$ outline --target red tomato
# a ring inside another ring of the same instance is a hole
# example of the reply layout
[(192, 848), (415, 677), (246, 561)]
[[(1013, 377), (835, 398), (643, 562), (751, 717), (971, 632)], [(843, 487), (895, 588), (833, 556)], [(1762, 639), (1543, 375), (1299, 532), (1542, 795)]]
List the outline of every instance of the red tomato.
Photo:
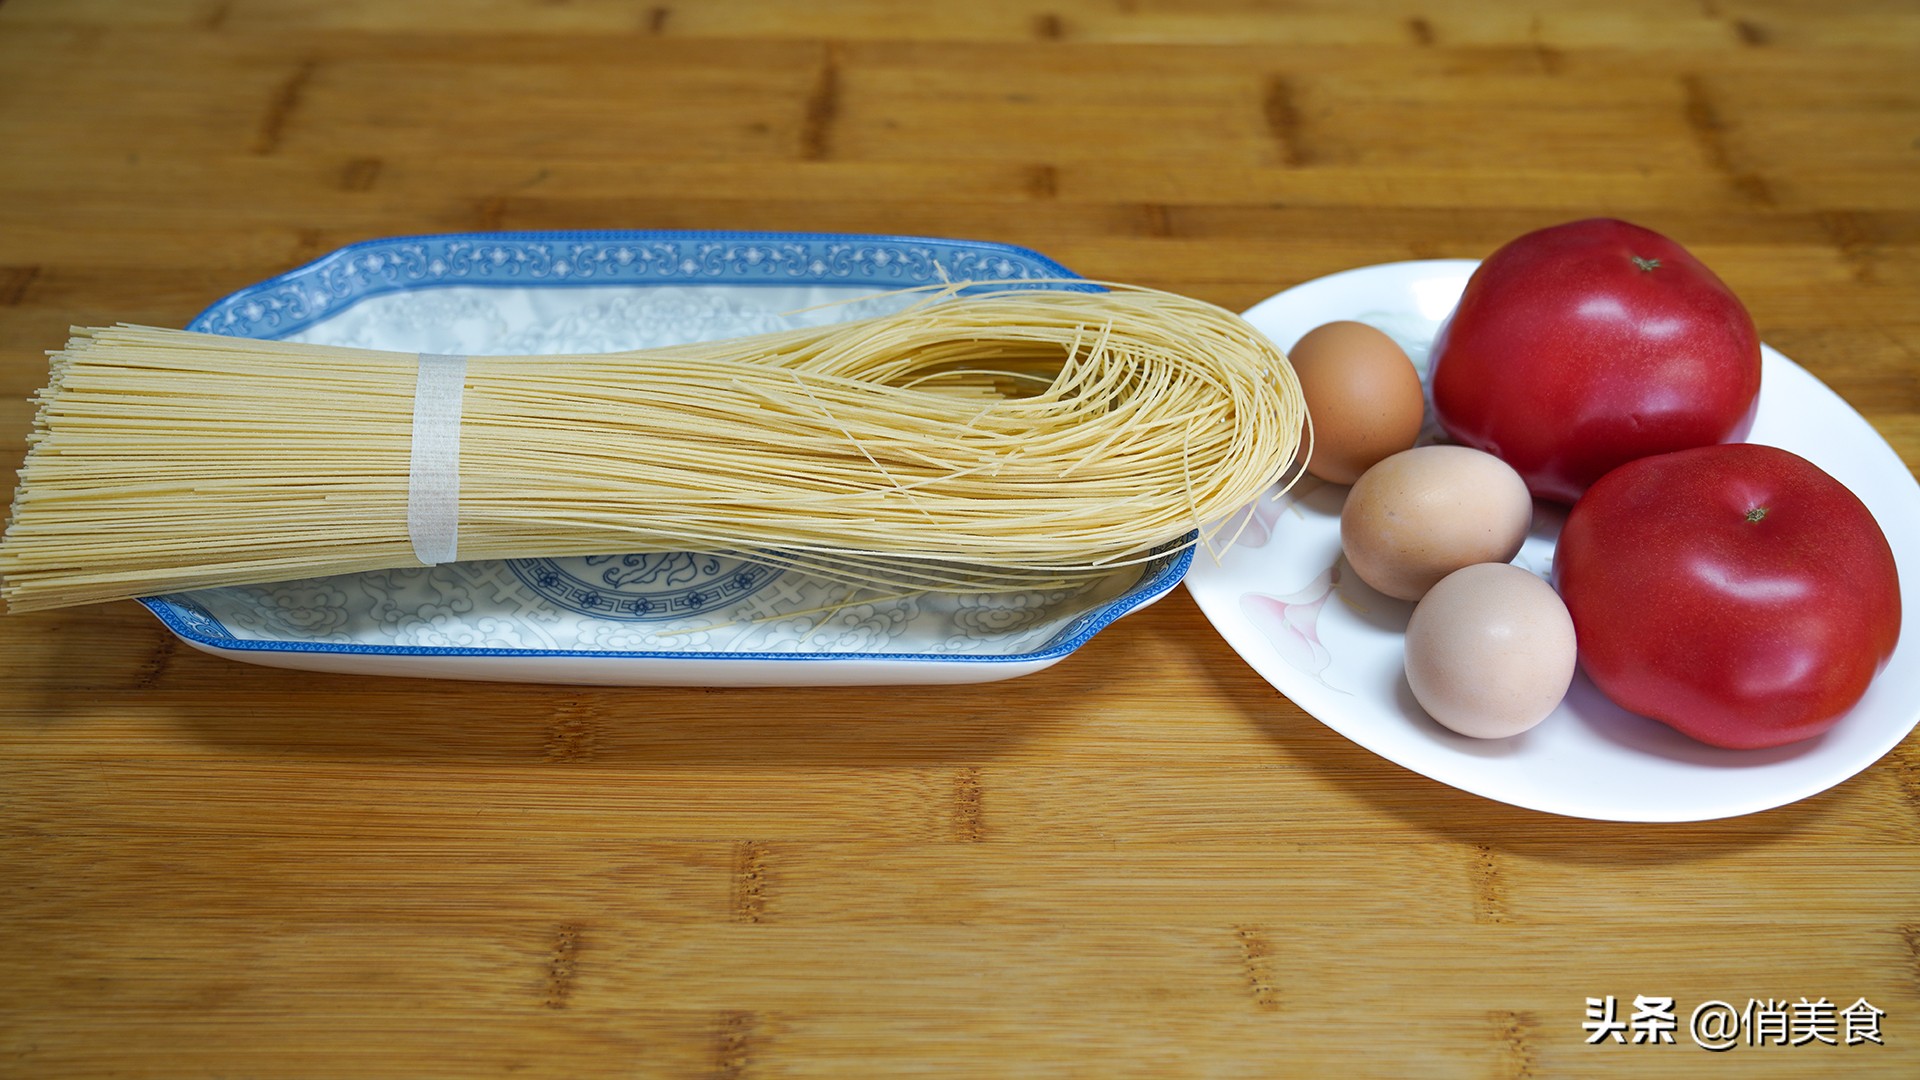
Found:
[(1752, 319), (1737, 297), (1708, 269), (1679, 245), (1655, 232), (1617, 220), (1592, 218), (1522, 235), (1495, 252), (1473, 273), (1459, 304), (1435, 341), (1431, 371), (1433, 404), (1440, 423), (1454, 440), (1499, 456), (1519, 472), (1537, 497), (1569, 503), (1609, 470), (1637, 457), (1745, 438), (1761, 383), (1759, 341)]
[(1569, 513), (1554, 559), (1554, 578), (1574, 620), (1580, 664), (1595, 684), (1616, 703), (1717, 747), (1758, 748), (1798, 741), (1825, 732), (1858, 701), (1896, 647), (1901, 618), (1898, 576), (1890, 545), (1866, 506), (1842, 484), (1806, 460), (1785, 450), (1754, 444), (1727, 444), (1643, 458), (1612, 471), (1591, 487)]

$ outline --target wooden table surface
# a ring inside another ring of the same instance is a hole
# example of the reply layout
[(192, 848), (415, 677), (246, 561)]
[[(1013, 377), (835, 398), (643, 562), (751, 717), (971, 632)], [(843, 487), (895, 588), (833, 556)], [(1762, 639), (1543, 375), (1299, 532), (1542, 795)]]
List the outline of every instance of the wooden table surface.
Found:
[[(1692, 825), (1639, 826), (1564, 819), (1475, 798), (1383, 761), (1308, 718), (1242, 663), (1180, 591), (1033, 677), (962, 689), (613, 689), (366, 679), (241, 666), (185, 648), (133, 603), (0, 618), (0, 1071), (7, 1077), (852, 1076), (1920, 1076), (1920, 740), (1830, 791), (1768, 813)], [(1413, 258), (1482, 256), (1523, 230), (1598, 213), (1626, 217), (1683, 241), (1736, 288), (1769, 341), (1846, 396), (1913, 467), (1920, 458), (1920, 10), (1905, 0), (1476, 4), (1436, 0), (855, 2), (546, 0), (3, 0), (0, 15), (0, 466), (17, 466), (45, 359), (73, 323), (182, 324), (215, 298), (361, 238), (434, 232), (585, 227), (782, 229), (956, 236), (1029, 245), (1086, 275), (1167, 287), (1235, 307), (1342, 268)], [(1882, 1044), (1698, 1047), (1685, 1024), (1695, 1004), (1820, 998), (1881, 1009)], [(1673, 997), (1681, 1022), (1676, 1045), (1587, 1045), (1587, 998)]]

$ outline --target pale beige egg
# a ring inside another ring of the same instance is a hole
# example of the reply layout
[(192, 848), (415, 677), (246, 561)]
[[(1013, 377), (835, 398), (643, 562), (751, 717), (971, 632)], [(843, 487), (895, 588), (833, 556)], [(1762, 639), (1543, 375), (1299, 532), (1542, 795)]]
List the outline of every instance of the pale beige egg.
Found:
[(1352, 484), (1369, 468), (1386, 457), (1414, 446), (1422, 425), (1425, 405), (1421, 380), (1405, 352), (1385, 332), (1355, 321), (1333, 321), (1309, 331), (1288, 353), (1314, 430), (1308, 473), (1337, 484)]
[(1575, 671), (1576, 645), (1573, 623), (1563, 602), (1548, 582), (1512, 564), (1483, 563), (1456, 570), (1430, 589), (1412, 613), (1405, 639), (1405, 673), (1414, 697), (1435, 720), (1455, 732), (1478, 738), (1501, 738), (1525, 732), (1545, 719), (1565, 697)]
[(1510, 466), (1488, 453), (1461, 446), (1424, 446), (1394, 454), (1369, 469), (1350, 489), (1341, 517), (1342, 548), (1349, 564), (1360, 578), (1380, 592), (1399, 599), (1416, 600), (1449, 572), (1481, 562), (1509, 562), (1521, 548), (1531, 524), (1532, 500), (1523, 480)]

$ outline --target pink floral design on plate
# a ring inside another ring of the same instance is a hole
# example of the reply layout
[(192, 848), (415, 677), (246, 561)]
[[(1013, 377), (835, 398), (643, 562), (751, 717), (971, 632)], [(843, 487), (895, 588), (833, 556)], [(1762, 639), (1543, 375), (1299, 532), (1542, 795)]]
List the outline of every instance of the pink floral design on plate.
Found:
[(1325, 680), (1322, 673), (1331, 665), (1332, 655), (1318, 637), (1317, 622), (1322, 609), (1339, 584), (1340, 566), (1338, 560), (1299, 590), (1281, 597), (1255, 592), (1242, 593), (1240, 607), (1251, 624), (1263, 634), (1284, 661), (1331, 689), (1345, 693)]

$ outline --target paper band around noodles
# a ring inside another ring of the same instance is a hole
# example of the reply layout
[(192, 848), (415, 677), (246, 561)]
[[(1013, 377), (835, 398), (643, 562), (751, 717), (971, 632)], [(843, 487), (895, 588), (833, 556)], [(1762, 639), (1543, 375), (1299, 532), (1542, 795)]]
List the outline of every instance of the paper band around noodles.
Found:
[(408, 531), (416, 559), (426, 565), (457, 561), (458, 546), (460, 427), (467, 358), (462, 355), (419, 353), (415, 390), (408, 495)]

